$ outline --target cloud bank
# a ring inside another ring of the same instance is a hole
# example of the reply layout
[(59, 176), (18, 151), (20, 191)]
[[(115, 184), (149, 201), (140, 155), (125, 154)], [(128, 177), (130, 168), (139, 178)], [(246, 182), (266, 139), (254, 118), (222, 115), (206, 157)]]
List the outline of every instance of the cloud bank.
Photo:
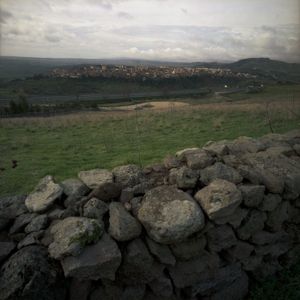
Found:
[(191, 0), (181, 1), (175, 0), (42, 0), (0, 0), (0, 23), (1, 55), (49, 57), (108, 58), (128, 57), (132, 58), (177, 61), (226, 61), (249, 57), (265, 57), (294, 62), (300, 62), (300, 32), (299, 1), (295, 0), (230, 0), (226, 1), (216, 0), (207, 1)]

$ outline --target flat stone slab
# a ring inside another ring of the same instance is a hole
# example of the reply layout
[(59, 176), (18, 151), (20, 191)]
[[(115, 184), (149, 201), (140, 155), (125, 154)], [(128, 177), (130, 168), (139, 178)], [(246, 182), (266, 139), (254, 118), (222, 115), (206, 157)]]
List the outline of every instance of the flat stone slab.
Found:
[(107, 279), (114, 280), (116, 272), (121, 263), (121, 253), (116, 243), (108, 234), (104, 234), (100, 240), (96, 244), (85, 247), (81, 254), (75, 257), (71, 256), (66, 258), (62, 261), (62, 266), (66, 277), (74, 277), (83, 280), (90, 280)]
[(63, 193), (63, 189), (59, 184), (55, 183), (53, 177), (51, 176), (45, 176), (39, 183), (32, 193), (29, 194), (25, 201), (25, 204), (28, 210), (32, 212), (36, 212), (40, 213), (45, 211), (49, 209), (54, 203), (58, 198), (60, 198)]
[(103, 169), (92, 169), (94, 170), (83, 171), (79, 172), (78, 177), (91, 189), (97, 188), (100, 184), (106, 183), (109, 182), (113, 182), (113, 174), (109, 170)]

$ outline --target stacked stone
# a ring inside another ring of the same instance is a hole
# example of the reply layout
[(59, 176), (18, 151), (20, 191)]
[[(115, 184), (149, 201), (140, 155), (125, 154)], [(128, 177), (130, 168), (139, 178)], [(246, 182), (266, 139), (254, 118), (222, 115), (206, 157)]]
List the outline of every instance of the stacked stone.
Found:
[(175, 157), (167, 157), (163, 163), (142, 169), (135, 165), (117, 167), (111, 171), (100, 169), (80, 172), (76, 178), (57, 183), (50, 175), (43, 178), (33, 192), (27, 196), (8, 197), (0, 199), (0, 299), (89, 299), (93, 300), (102, 299), (243, 299), (247, 295), (249, 280), (261, 280), (298, 261), (300, 250), (300, 130), (283, 135), (271, 134), (258, 139), (242, 137), (234, 141), (210, 142), (202, 148), (186, 149), (177, 153)]

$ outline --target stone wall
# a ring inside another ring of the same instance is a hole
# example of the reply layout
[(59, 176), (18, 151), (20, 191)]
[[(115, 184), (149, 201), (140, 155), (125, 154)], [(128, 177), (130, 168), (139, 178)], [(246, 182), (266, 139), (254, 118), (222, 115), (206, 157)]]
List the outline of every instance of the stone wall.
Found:
[(242, 137), (234, 141), (210, 142), (201, 149), (196, 148), (180, 151), (173, 157), (167, 157), (162, 164), (153, 165), (142, 169), (135, 165), (117, 167), (111, 171), (100, 169), (80, 172), (76, 178), (57, 183), (49, 176), (43, 178), (33, 192), (26, 196), (0, 198), (0, 299), (75, 299), (82, 300), (129, 299), (244, 299), (248, 291), (249, 282), (263, 279), (296, 262), (300, 252), (300, 131), (295, 131), (282, 135), (268, 135), (258, 139)]

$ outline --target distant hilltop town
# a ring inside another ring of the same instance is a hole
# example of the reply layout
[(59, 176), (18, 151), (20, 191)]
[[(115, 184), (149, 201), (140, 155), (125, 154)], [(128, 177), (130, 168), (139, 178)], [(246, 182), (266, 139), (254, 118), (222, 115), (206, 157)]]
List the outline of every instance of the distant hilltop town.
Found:
[(94, 77), (117, 78), (142, 78), (145, 80), (148, 78), (154, 79), (169, 78), (179, 78), (206, 75), (210, 75), (214, 77), (227, 77), (245, 79), (255, 79), (257, 76), (246, 73), (234, 72), (231, 69), (221, 68), (193, 67), (179, 67), (161, 66), (157, 67), (141, 66), (112, 65), (85, 65), (81, 66), (62, 68), (55, 68), (50, 73), (50, 77), (59, 78), (73, 78)]

